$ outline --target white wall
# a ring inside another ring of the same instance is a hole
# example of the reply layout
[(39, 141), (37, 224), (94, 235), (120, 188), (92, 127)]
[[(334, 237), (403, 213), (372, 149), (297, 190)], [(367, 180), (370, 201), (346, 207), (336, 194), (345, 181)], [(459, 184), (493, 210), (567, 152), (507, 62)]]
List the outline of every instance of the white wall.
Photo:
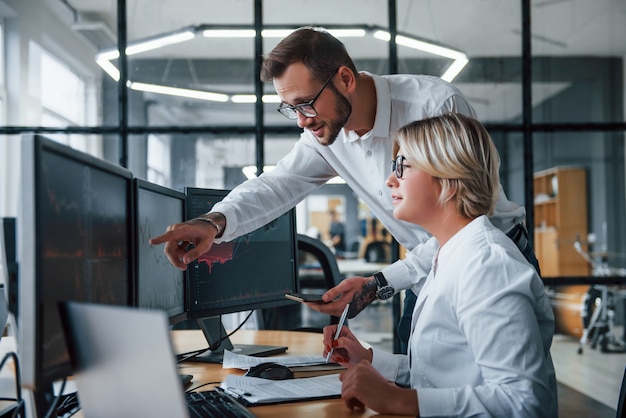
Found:
[[(80, 36), (71, 30), (70, 26), (73, 22), (73, 15), (57, 0), (0, 0), (0, 13), (4, 19), (5, 33), (6, 68), (6, 126), (40, 126), (41, 111), (42, 107), (39, 99), (38, 80), (39, 68), (33, 60), (32, 47), (38, 45), (66, 63), (74, 71), (97, 86), (100, 86), (101, 71), (94, 61), (96, 49)], [(0, 216), (16, 216), (18, 211), (17, 205), (18, 199), (20, 165), (19, 164), (20, 135), (0, 137)], [(97, 125), (98, 121), (91, 118), (87, 123)], [(101, 103), (100, 98), (95, 98), (92, 103)], [(99, 110), (91, 114), (102, 114)]]

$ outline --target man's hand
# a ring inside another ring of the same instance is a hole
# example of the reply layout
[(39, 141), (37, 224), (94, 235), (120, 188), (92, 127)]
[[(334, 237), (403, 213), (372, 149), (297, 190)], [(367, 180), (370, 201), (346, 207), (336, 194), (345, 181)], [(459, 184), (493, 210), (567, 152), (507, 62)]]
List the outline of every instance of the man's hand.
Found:
[[(191, 220), (186, 222), (171, 225), (167, 228), (167, 232), (150, 240), (150, 244), (157, 245), (165, 243), (164, 251), (170, 262), (176, 267), (182, 270), (186, 270), (188, 264), (195, 260), (201, 255), (209, 251), (213, 243), (218, 232), (214, 226), (207, 222), (200, 220)], [(187, 249), (191, 243), (194, 247), (191, 249)]]
[(353, 318), (375, 299), (377, 286), (373, 277), (352, 277), (343, 280), (336, 286), (326, 292), (322, 297), (325, 303), (307, 303), (307, 306), (319, 312), (340, 317), (347, 303), (351, 303), (348, 313), (348, 318)]

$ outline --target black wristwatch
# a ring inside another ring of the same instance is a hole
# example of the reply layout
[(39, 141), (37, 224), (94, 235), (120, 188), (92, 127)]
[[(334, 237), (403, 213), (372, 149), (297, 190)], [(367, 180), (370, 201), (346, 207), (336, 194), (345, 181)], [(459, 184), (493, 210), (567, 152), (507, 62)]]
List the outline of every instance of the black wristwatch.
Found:
[(381, 272), (378, 272), (373, 275), (377, 283), (376, 297), (380, 300), (386, 300), (392, 297), (395, 293), (394, 288), (389, 284), (384, 276)]

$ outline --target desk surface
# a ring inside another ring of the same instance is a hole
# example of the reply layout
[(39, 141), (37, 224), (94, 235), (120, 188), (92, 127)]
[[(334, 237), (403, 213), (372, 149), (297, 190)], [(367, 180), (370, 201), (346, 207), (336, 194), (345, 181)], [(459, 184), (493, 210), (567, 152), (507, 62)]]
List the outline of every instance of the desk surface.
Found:
[[(340, 398), (339, 399), (323, 400), (250, 407), (254, 415), (258, 417), (286, 418), (299, 417), (370, 417), (374, 416), (383, 417), (370, 409), (350, 411)], [(231, 337), (232, 343), (245, 344), (288, 345), (287, 355), (320, 355), (323, 349), (322, 344), (322, 335), (315, 333), (283, 331), (260, 331), (240, 330)], [(223, 369), (221, 364), (211, 364), (187, 362), (180, 365), (180, 372), (194, 376), (191, 389), (199, 385), (209, 382), (222, 382), (228, 374), (243, 374), (243, 370), (235, 369)], [(173, 341), (176, 352), (181, 353), (206, 348), (207, 344), (202, 332), (198, 330), (182, 330), (173, 332)], [(208, 385), (198, 390), (209, 390), (212, 385)]]
[(362, 259), (338, 259), (337, 261), (338, 267), (341, 273), (347, 277), (356, 276), (370, 276), (379, 271), (383, 268), (389, 265), (388, 263), (373, 263), (367, 262)]

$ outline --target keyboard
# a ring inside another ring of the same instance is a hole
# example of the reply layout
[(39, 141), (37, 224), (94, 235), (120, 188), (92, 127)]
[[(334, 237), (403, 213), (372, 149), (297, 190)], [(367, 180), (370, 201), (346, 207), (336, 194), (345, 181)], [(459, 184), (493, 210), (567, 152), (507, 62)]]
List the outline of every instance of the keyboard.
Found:
[(244, 406), (231, 397), (217, 390), (208, 390), (210, 391), (190, 392), (185, 392), (191, 418), (255, 418), (255, 416)]

